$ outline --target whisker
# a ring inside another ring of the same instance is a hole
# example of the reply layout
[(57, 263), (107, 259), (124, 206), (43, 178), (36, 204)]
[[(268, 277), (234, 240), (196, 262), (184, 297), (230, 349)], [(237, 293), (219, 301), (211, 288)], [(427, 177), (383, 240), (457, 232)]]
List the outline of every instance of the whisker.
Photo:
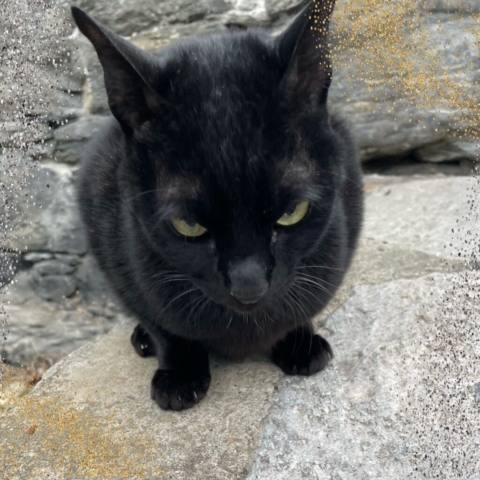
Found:
[[(328, 302), (324, 305), (322, 309), (325, 309), (330, 317), (334, 323), (335, 329), (337, 329), (337, 327), (334, 319), (331, 312), (328, 307)], [(306, 289), (295, 283), (291, 286), (299, 288), (313, 296), (316, 300), (317, 298), (314, 293)], [(327, 289), (320, 285), (314, 284), (314, 286), (331, 295), (331, 294)]]
[(327, 266), (311, 265), (304, 265), (306, 264), (298, 266), (297, 265), (296, 269), (316, 268), (326, 269), (327, 270), (343, 271), (345, 270), (340, 268)]
[(266, 310), (265, 309), (264, 313), (266, 317), (267, 318), (273, 323), (275, 324), (275, 320), (270, 316)]
[(124, 197), (125, 200), (130, 201), (131, 201), (141, 196), (151, 193), (160, 192), (168, 189), (169, 188), (166, 188), (162, 189), (156, 189), (145, 191), (133, 196), (129, 197)]
[[(311, 318), (309, 317), (303, 307), (302, 307), (300, 299), (297, 298), (299, 297), (294, 297), (298, 300), (297, 304), (305, 316), (305, 318), (307, 321), (307, 323), (310, 323)], [(302, 337), (301, 341), (303, 342), (304, 336), (304, 329), (302, 329)], [(295, 337), (294, 347), (294, 350), (293, 350), (295, 353), (296, 339), (296, 338), (297, 333), (296, 334)], [(292, 285), (293, 288), (296, 285)], [(301, 293), (299, 292), (295, 292), (299, 294)], [(306, 298), (303, 296), (302, 294), (302, 298)], [(294, 294), (292, 290), (292, 295)], [(298, 328), (295, 330), (298, 331)]]
[[(297, 277), (305, 282), (309, 282), (319, 288), (321, 288), (325, 291), (329, 291), (324, 286), (323, 288), (316, 282), (322, 282), (332, 286), (332, 287), (337, 288), (332, 284), (323, 279), (316, 277), (314, 277), (316, 281), (310, 280), (313, 277), (308, 275), (301, 273), (296, 275), (298, 276)], [(343, 313), (344, 313), (349, 324), (350, 326), (351, 324), (351, 320), (345, 306), (343, 304), (338, 308), (342, 309)], [(310, 278), (302, 278), (304, 277), (310, 277)], [(329, 293), (333, 295), (333, 294), (334, 293), (330, 292)], [(335, 322), (332, 317), (333, 322), (336, 323)], [(337, 328), (336, 326), (335, 324), (335, 328)]]
[(184, 322), (181, 323), (187, 324), (191, 316), (194, 311), (195, 307), (197, 307), (200, 303), (205, 297), (205, 296), (203, 293), (203, 291), (199, 297), (200, 298), (195, 299), (187, 305), (184, 309), (184, 310), (190, 306), (191, 304), (190, 312), (188, 316)]
[(296, 275), (299, 276), (300, 276), (308, 278), (312, 278), (319, 281), (323, 281), (325, 280), (315, 275), (307, 274), (303, 272), (298, 272), (297, 270)]
[[(287, 304), (291, 309), (293, 313), (294, 317), (295, 327), (295, 332), (297, 329), (297, 319), (295, 310), (290, 304), (288, 301), (289, 298), (294, 301), (295, 305), (296, 303), (293, 296), (292, 297), (290, 291), (287, 291), (287, 295), (286, 300), (287, 300)], [(295, 352), (296, 344), (296, 335), (295, 333), (295, 337), (293, 349), (293, 353)]]
[(176, 278), (181, 277), (188, 278), (187, 275), (180, 273), (172, 271), (165, 271), (158, 273), (151, 276), (149, 279), (153, 279), (161, 277), (168, 278), (166, 277)]
[(194, 291), (198, 290), (197, 288), (193, 288), (183, 292), (177, 296), (165, 306), (162, 310), (162, 312), (166, 310), (172, 303), (180, 298), (185, 295)]
[(306, 312), (302, 306), (300, 301), (294, 294), (293, 290), (294, 289), (290, 290), (290, 291), (293, 297), (294, 298), (296, 299), (296, 303), (299, 308), (303, 313), (304, 317), (305, 315), (305, 320), (309, 321), (309, 317)]
[(256, 326), (263, 332), (264, 330), (261, 328), (256, 319), (256, 316), (254, 315), (252, 315), (252, 319)]
[[(327, 292), (332, 295), (332, 292), (331, 292), (325, 287), (309, 279), (302, 278), (300, 275), (298, 278), (300, 282), (303, 280), (303, 283), (307, 283), (313, 285), (322, 290), (325, 292)], [(350, 316), (344, 304), (343, 304), (338, 307), (338, 309), (342, 311), (346, 318), (349, 325), (351, 326), (352, 324)], [(329, 310), (326, 305), (324, 308), (328, 311), (327, 312), (332, 319), (333, 322), (336, 329), (337, 329), (337, 326), (335, 321), (330, 310)], [(335, 286), (321, 279), (316, 279), (327, 283), (333, 286)]]
[(211, 299), (206, 296), (205, 295), (206, 300), (207, 301), (202, 304), (197, 311), (197, 313), (195, 317), (195, 323), (200, 315), (200, 314), (211, 301)]
[[(308, 322), (307, 322), (310, 329), (311, 336), (310, 337), (309, 354), (311, 351), (313, 339), (313, 329), (311, 321), (310, 321)], [(302, 298), (307, 300), (308, 303), (308, 298), (304, 296), (301, 292), (297, 292)], [(292, 286), (292, 288), (296, 287), (306, 291), (308, 291), (300, 287), (294, 283)], [(302, 328), (302, 343), (303, 341), (304, 335), (304, 331)]]
[(313, 280), (307, 278), (303, 278), (299, 276), (295, 278), (295, 282), (299, 282), (313, 285), (326, 293), (327, 293), (332, 296), (332, 292), (329, 290), (323, 285)]
[(157, 285), (159, 285), (165, 282), (174, 281), (185, 281), (190, 280), (186, 277), (166, 277), (156, 280), (158, 281), (154, 283)]

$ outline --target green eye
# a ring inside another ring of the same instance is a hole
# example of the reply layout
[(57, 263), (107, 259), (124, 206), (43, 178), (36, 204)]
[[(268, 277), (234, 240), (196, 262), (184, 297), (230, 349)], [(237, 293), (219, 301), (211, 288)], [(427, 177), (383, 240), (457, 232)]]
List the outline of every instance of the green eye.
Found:
[(291, 226), (301, 221), (305, 216), (308, 210), (309, 206), (309, 202), (303, 201), (296, 205), (295, 210), (291, 213), (285, 213), (278, 221), (277, 219), (277, 224), (284, 226)]
[(198, 237), (204, 234), (207, 230), (206, 228), (197, 223), (190, 223), (190, 224), (183, 220), (178, 218), (171, 221), (173, 226), (177, 232), (185, 236), (190, 237)]

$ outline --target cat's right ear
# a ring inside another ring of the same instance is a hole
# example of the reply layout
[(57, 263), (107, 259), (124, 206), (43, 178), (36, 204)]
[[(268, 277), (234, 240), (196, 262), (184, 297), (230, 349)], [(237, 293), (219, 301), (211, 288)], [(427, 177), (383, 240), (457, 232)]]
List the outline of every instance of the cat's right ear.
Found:
[(330, 84), (332, 71), (328, 39), (330, 19), (334, 8), (335, 0), (310, 0), (289, 26), (274, 40), (280, 62), (285, 69), (285, 73), (282, 80), (288, 95), (296, 101), (304, 105), (317, 105), (326, 103)]
[(72, 6), (71, 11), (76, 24), (82, 33), (90, 40), (96, 51), (104, 72), (104, 79), (110, 110), (120, 123), (124, 129), (131, 130), (138, 128), (146, 121), (151, 118), (160, 101), (159, 97), (152, 87), (156, 70), (151, 56), (124, 39), (93, 19), (80, 9)]

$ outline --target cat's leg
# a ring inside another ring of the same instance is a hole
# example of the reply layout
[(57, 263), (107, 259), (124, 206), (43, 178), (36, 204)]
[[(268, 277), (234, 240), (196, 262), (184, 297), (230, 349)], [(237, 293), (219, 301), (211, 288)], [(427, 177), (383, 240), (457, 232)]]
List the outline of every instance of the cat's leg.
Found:
[(156, 354), (155, 344), (147, 331), (143, 327), (140, 323), (135, 328), (131, 336), (131, 342), (135, 350), (140, 357), (144, 357), (155, 356)]
[(317, 334), (313, 334), (312, 328), (308, 326), (303, 326), (287, 333), (285, 337), (276, 343), (272, 348), (271, 355), (273, 362), (283, 370), (286, 374), (293, 375), (311, 375), (323, 369), (333, 357), (333, 352), (328, 342), (324, 338)]
[(161, 338), (155, 340), (160, 367), (155, 373), (151, 385), (151, 396), (162, 409), (181, 410), (193, 407), (197, 403), (204, 398), (209, 387), (211, 378), (210, 374), (208, 352), (206, 348), (199, 343), (181, 338), (162, 331)]

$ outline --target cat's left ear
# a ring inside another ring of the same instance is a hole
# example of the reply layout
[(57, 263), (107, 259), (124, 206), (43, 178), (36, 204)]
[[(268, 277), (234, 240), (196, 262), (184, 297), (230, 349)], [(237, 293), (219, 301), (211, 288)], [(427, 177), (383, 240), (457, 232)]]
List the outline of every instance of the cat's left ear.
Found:
[(307, 6), (301, 11), (293, 21), (275, 40), (275, 44), (280, 61), (286, 70), (282, 81), (288, 94), (295, 102), (299, 102), (303, 105), (318, 105), (326, 103), (332, 76), (332, 69), (328, 41), (329, 23), (334, 8), (335, 0), (315, 0), (309, 2)]

